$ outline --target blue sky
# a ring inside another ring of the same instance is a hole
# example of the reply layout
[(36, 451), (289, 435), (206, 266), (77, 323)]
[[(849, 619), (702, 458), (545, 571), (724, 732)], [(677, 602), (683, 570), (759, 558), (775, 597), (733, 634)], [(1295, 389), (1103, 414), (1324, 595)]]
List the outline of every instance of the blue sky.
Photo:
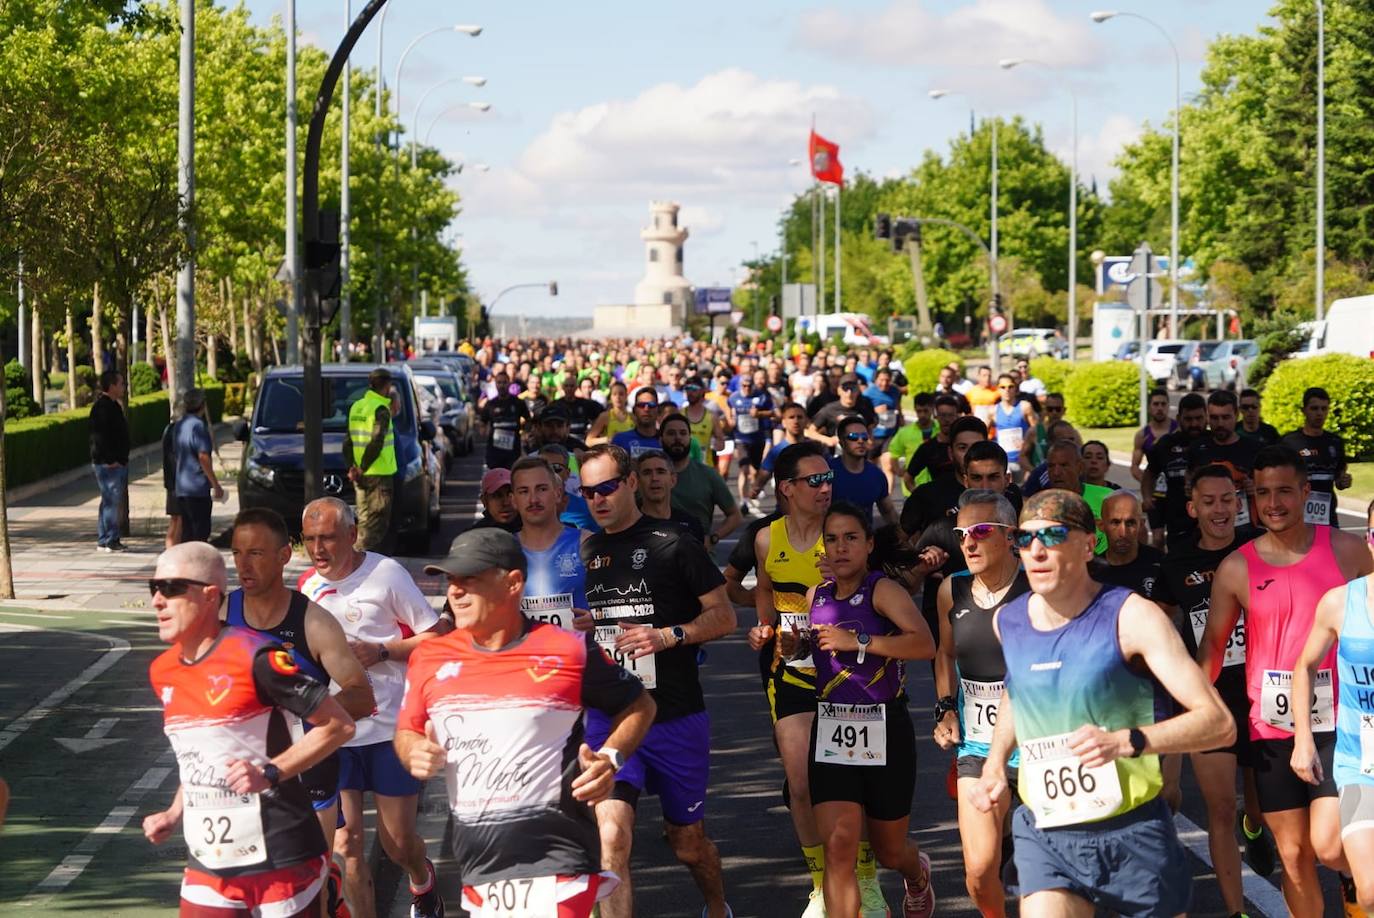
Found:
[[(490, 165), (487, 172), (467, 168), (456, 181), (464, 207), (453, 226), (478, 293), (487, 301), (506, 285), (557, 278), (562, 295), (554, 301), (538, 290), (514, 292), (502, 302), (501, 312), (547, 315), (589, 314), (597, 302), (629, 302), (645, 253), (639, 237), (652, 199), (676, 199), (691, 235), (686, 245), (686, 275), (697, 286), (733, 284), (756, 249), (775, 251), (777, 218), (786, 199), (807, 187), (805, 171), (788, 160), (804, 156), (809, 123), (840, 144), (845, 170), (897, 175), (968, 127), (969, 113), (1022, 115), (1043, 125), (1049, 146), (1067, 159), (1072, 137), (1069, 100), (1057, 79), (1072, 85), (1079, 98), (1079, 159), (1085, 185), (1094, 175), (1105, 189), (1115, 152), (1147, 121), (1162, 122), (1172, 108), (1172, 61), (1165, 41), (1145, 24), (1123, 18), (1096, 25), (1087, 16), (1107, 0), (837, 0), (812, 6), (784, 0), (566, 3), (390, 1), (383, 48), (388, 85), (404, 47), (425, 30), (459, 23), (483, 26), (479, 38), (444, 32), (422, 40), (407, 58), (402, 76), (402, 117), (410, 125), (419, 96), (443, 80), (474, 74), (490, 80), (481, 90), (455, 82), (434, 90), (419, 115), (420, 132), (453, 159)], [(1266, 4), (1239, 0), (1155, 0), (1135, 6), (1171, 32), (1183, 57), (1183, 97), (1196, 90), (1206, 44), (1218, 33), (1253, 33), (1265, 20)], [(344, 0), (298, 0), (297, 17), (302, 39), (333, 50), (344, 31)], [(1055, 63), (1060, 73), (1030, 68), (1001, 72), (995, 62), (1011, 55)], [(354, 65), (373, 68), (377, 53), (375, 22), (354, 54)], [(245, 0), (257, 20), (264, 22), (285, 10), (285, 0)], [(962, 90), (969, 96), (929, 101), (933, 86)], [(485, 115), (460, 106), (477, 98), (493, 103)]]

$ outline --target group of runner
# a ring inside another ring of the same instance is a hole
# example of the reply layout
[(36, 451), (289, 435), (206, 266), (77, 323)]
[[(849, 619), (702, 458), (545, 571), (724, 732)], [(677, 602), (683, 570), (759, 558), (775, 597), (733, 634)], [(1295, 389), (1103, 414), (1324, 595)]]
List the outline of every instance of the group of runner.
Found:
[[(301, 534), (314, 566), (291, 592), (282, 581), (291, 550), (284, 522), (254, 510), (236, 520), (232, 554), (241, 588), (230, 595), (222, 557), (204, 544), (169, 549), (150, 584), (162, 639), (175, 645), (152, 668), (183, 783), (171, 808), (144, 823), (157, 842), (181, 819), (191, 857), (182, 889), (184, 915), (371, 914), (370, 874), (362, 857), (363, 792), (374, 792), (382, 847), (410, 876), (413, 916), (444, 914), (414, 815), (419, 781), (444, 775), (465, 909), (481, 916), (632, 916), (636, 802), (645, 793), (660, 797), (666, 839), (713, 918), (730, 915), (719, 852), (706, 831), (711, 735), (700, 671), (700, 645), (732, 634), (745, 607), (793, 828), (812, 887), (803, 916), (891, 916), (875, 873), (879, 863), (903, 877), (902, 916), (931, 916), (936, 908), (930, 861), (907, 832), (916, 782), (917, 729), (905, 684), (909, 661), (934, 661), (933, 742), (949, 751), (968, 893), (983, 915), (1002, 915), (1015, 894), (1025, 915), (1174, 915), (1187, 911), (1194, 884), (1171, 818), (1185, 752), (1205, 800), (1213, 865), (1228, 914), (1244, 913), (1235, 793), (1244, 787), (1243, 849), (1257, 873), (1282, 865), (1284, 894), (1293, 914), (1321, 914), (1318, 861), (1340, 872), (1347, 915), (1374, 899), (1374, 629), (1366, 597), (1374, 550), (1335, 526), (1334, 490), (1350, 485), (1339, 440), (1324, 430), (1326, 393), (1306, 393), (1305, 426), (1277, 443), (1259, 419), (1257, 393), (1185, 396), (1173, 420), (1164, 394), (1136, 442), (1140, 496), (1111, 485), (1096, 450), (1064, 418), (1064, 402), (1019, 368), (968, 382), (950, 367), (932, 392), (914, 392), (888, 352), (770, 357), (686, 342), (595, 349), (569, 342), (488, 342), (476, 348), (489, 467), (481, 490), (489, 515), (424, 571), (446, 583), (440, 617), (399, 563), (353, 547), (350, 508), (329, 498), (306, 507)], [(711, 553), (753, 510), (770, 479), (777, 509), (748, 522), (722, 572)], [(899, 518), (889, 488), (909, 490)], [(734, 459), (737, 495), (724, 483)]]

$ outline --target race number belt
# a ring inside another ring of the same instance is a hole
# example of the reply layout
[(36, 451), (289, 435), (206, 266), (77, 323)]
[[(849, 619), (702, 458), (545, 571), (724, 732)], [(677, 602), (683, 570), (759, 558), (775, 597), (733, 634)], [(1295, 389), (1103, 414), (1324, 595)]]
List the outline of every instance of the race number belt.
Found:
[(476, 918), (556, 918), (558, 913), (557, 892), (557, 879), (554, 875), (536, 878), (512, 879), (489, 882), (478, 888), (482, 899), (482, 905), (476, 914)]
[[(779, 631), (790, 635), (794, 630), (798, 635), (800, 640), (809, 642), (809, 633), (811, 628), (809, 611), (805, 612), (779, 612)], [(804, 657), (786, 658), (785, 663), (788, 667), (807, 669), (814, 669), (814, 663), (811, 653), (807, 653)]]
[(885, 707), (882, 703), (866, 704), (844, 704), (818, 702), (816, 745), (815, 759), (816, 763), (862, 766), (881, 766), (887, 763)]
[(593, 635), (595, 641), (612, 659), (616, 664), (621, 666), (640, 679), (646, 689), (656, 689), (656, 656), (651, 654), (633, 660), (630, 653), (616, 647), (615, 638), (624, 631), (617, 625), (596, 625)]
[(746, 414), (737, 415), (736, 432), (740, 434), (753, 434), (759, 431), (759, 421), (756, 417)]
[(267, 857), (259, 794), (236, 794), (226, 788), (185, 785), (183, 789), (183, 834), (192, 858), (213, 871), (248, 866), (264, 862)]
[(533, 597), (524, 595), (521, 600), (521, 610), (529, 619), (551, 624), (564, 629), (570, 629), (572, 620), (572, 593), (560, 593), (546, 596)]
[[(1244, 613), (1242, 611), (1227, 641), (1223, 661), (1223, 668), (1244, 663), (1246, 658), (1246, 641)], [(1204, 603), (1200, 608), (1195, 608), (1189, 613), (1190, 621), (1195, 637), (1195, 645), (1201, 646), (1209, 612), (1208, 604)]]
[(1304, 502), (1304, 519), (1305, 523), (1327, 525), (1330, 521), (1330, 514), (1333, 497), (1332, 493), (1312, 491)]
[(962, 714), (964, 738), (966, 742), (990, 744), (996, 723), (999, 703), (1005, 687), (1003, 681), (991, 682), (981, 682), (962, 678), (960, 682), (963, 696), (963, 707)]
[[(1293, 675), (1291, 671), (1267, 670), (1263, 671), (1261, 695), (1261, 719), (1270, 725), (1291, 732), (1295, 729), (1292, 708), (1291, 688)], [(1313, 700), (1311, 706), (1311, 729), (1315, 732), (1332, 732), (1335, 728), (1335, 719), (1332, 674), (1330, 668), (1317, 671), (1313, 684)]]
[(1114, 761), (1090, 768), (1085, 766), (1069, 747), (1070, 732), (1025, 742), (1020, 746), (1021, 764), (1021, 784), (1026, 796), (1026, 801), (1035, 816), (1037, 827), (1042, 829), (1076, 824), (1107, 817), (1119, 807), (1123, 799), (1119, 776)]
[(516, 448), (516, 436), (514, 431), (508, 429), (498, 428), (494, 428), (492, 436), (492, 444), (495, 449), (508, 451)]

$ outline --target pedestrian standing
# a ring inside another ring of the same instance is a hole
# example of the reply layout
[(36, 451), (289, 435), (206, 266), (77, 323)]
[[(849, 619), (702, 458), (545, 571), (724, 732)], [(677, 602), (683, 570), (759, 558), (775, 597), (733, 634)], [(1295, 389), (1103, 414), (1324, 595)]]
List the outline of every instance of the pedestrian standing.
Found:
[(129, 427), (121, 403), (125, 393), (125, 380), (118, 371), (108, 370), (101, 374), (99, 382), (100, 391), (91, 409), (89, 420), (91, 462), (100, 492), (97, 550), (104, 552), (124, 551), (125, 547), (120, 540), (120, 506), (126, 492), (130, 443)]
[(165, 511), (167, 518), (167, 529), (165, 537), (165, 549), (180, 543), (182, 531), (180, 509), (176, 494), (176, 457), (174, 431), (177, 423), (184, 414), (184, 399), (178, 395), (172, 406), (170, 419), (163, 432), (161, 442), (162, 454), (163, 482), (166, 496)]
[(178, 421), (173, 433), (176, 468), (176, 495), (181, 518), (181, 542), (209, 541), (211, 533), (211, 514), (212, 500), (223, 500), (224, 491), (217, 479), (212, 463), (213, 441), (206, 416), (205, 392), (193, 387), (184, 394), (184, 416)]
[(393, 480), (398, 468), (396, 456), (393, 418), (398, 406), (390, 372), (379, 366), (369, 374), (367, 391), (350, 406), (348, 432), (343, 444), (344, 458), (349, 467), (348, 476), (355, 486), (359, 551), (380, 550), (389, 530), (394, 488)]

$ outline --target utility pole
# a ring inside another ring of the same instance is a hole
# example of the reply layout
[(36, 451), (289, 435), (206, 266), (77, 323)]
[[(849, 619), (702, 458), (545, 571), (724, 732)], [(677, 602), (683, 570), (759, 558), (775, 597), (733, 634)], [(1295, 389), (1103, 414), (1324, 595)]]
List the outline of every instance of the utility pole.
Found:
[(285, 256), (289, 283), (286, 338), (286, 360), (289, 365), (299, 363), (299, 324), (301, 307), (297, 242), (297, 173), (296, 136), (297, 121), (296, 100), (296, 45), (295, 0), (287, 0), (285, 28), (287, 41), (285, 171)]
[(194, 166), (195, 126), (195, 30), (196, 0), (181, 0), (181, 34), (179, 68), (178, 187), (182, 207), (180, 226), (188, 241), (188, 253), (178, 273), (177, 286), (176, 324), (177, 330), (174, 393), (184, 393), (194, 386), (195, 374), (195, 237), (191, 214), (195, 193)]
[[(352, 343), (350, 274), (350, 224), (351, 218), (350, 195), (351, 70), (350, 62), (345, 60), (342, 78), (343, 88), (342, 111), (341, 180), (341, 205), (340, 228), (341, 238), (340, 267), (340, 323), (339, 327), (340, 361), (348, 362)], [(351, 0), (344, 0), (345, 26), (352, 23)]]

